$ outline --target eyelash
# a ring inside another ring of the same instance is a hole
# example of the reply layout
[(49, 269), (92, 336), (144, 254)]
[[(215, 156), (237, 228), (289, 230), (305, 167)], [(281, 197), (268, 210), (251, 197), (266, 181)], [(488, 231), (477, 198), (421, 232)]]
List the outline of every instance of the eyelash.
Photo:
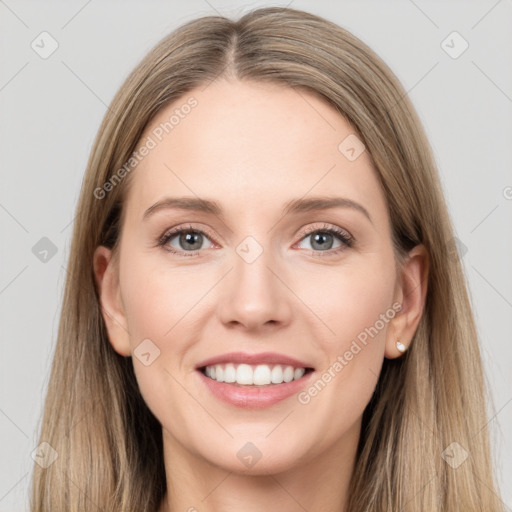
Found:
[[(346, 249), (354, 246), (355, 240), (348, 232), (339, 228), (326, 225), (320, 228), (316, 227), (306, 229), (299, 241), (301, 241), (310, 235), (316, 233), (328, 233), (334, 235), (337, 239), (343, 243), (340, 247), (326, 251), (320, 251), (310, 250), (315, 256), (326, 257), (335, 256)], [(167, 251), (178, 256), (189, 257), (196, 257), (201, 250), (191, 251), (179, 251), (171, 247), (166, 245), (169, 241), (177, 235), (191, 232), (204, 235), (209, 239), (213, 238), (209, 233), (200, 229), (196, 229), (190, 225), (176, 228), (169, 232), (164, 233), (157, 241), (157, 246), (162, 246)]]

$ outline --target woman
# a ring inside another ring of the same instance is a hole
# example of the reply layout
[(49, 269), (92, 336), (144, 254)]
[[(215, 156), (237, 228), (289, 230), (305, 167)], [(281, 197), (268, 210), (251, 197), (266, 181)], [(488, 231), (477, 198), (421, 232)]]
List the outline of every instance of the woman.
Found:
[(316, 511), (502, 511), (493, 473), (486, 423), (482, 367), (476, 331), (460, 263), (453, 253), (453, 233), (431, 152), (417, 116), (398, 80), (373, 51), (344, 29), (306, 12), (281, 7), (255, 10), (236, 21), (210, 16), (187, 23), (160, 42), (131, 73), (110, 105), (92, 150), (78, 205), (59, 333), (40, 436), (51, 461), (34, 467), (32, 509), (38, 512), (54, 510), (155, 511), (301, 510)]

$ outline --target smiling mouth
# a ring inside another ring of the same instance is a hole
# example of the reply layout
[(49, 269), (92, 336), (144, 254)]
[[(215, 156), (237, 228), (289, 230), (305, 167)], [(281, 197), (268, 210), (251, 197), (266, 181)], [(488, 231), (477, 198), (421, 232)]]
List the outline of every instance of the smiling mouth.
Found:
[(256, 365), (228, 363), (224, 364), (217, 364), (209, 366), (204, 366), (197, 369), (208, 378), (220, 383), (230, 384), (237, 387), (251, 387), (255, 388), (276, 386), (298, 380), (302, 378), (307, 374), (311, 373), (315, 369), (296, 367), (290, 365), (270, 364), (262, 364)]

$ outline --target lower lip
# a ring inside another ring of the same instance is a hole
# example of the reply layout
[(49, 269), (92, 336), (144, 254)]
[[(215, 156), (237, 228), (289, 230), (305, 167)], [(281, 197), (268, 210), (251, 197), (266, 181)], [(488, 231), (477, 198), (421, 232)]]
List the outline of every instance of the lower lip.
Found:
[(197, 372), (201, 379), (212, 393), (221, 400), (237, 407), (251, 409), (258, 409), (271, 406), (301, 391), (310, 380), (314, 372), (307, 373), (299, 379), (288, 383), (276, 384), (265, 386), (247, 386), (225, 383), (221, 383), (204, 375), (199, 369)]

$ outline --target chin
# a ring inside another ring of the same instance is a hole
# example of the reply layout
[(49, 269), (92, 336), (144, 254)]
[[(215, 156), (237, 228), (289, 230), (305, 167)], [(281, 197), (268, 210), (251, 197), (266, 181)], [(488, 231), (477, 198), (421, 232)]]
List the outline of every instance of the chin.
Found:
[(203, 454), (203, 457), (211, 464), (224, 470), (242, 475), (247, 475), (262, 476), (270, 474), (278, 474), (300, 466), (301, 461), (304, 457), (303, 453), (299, 455), (292, 445), (288, 445), (285, 450), (278, 451), (278, 446), (266, 440), (262, 437), (262, 442), (240, 441), (235, 441), (229, 444), (217, 444), (221, 450), (213, 453)]

